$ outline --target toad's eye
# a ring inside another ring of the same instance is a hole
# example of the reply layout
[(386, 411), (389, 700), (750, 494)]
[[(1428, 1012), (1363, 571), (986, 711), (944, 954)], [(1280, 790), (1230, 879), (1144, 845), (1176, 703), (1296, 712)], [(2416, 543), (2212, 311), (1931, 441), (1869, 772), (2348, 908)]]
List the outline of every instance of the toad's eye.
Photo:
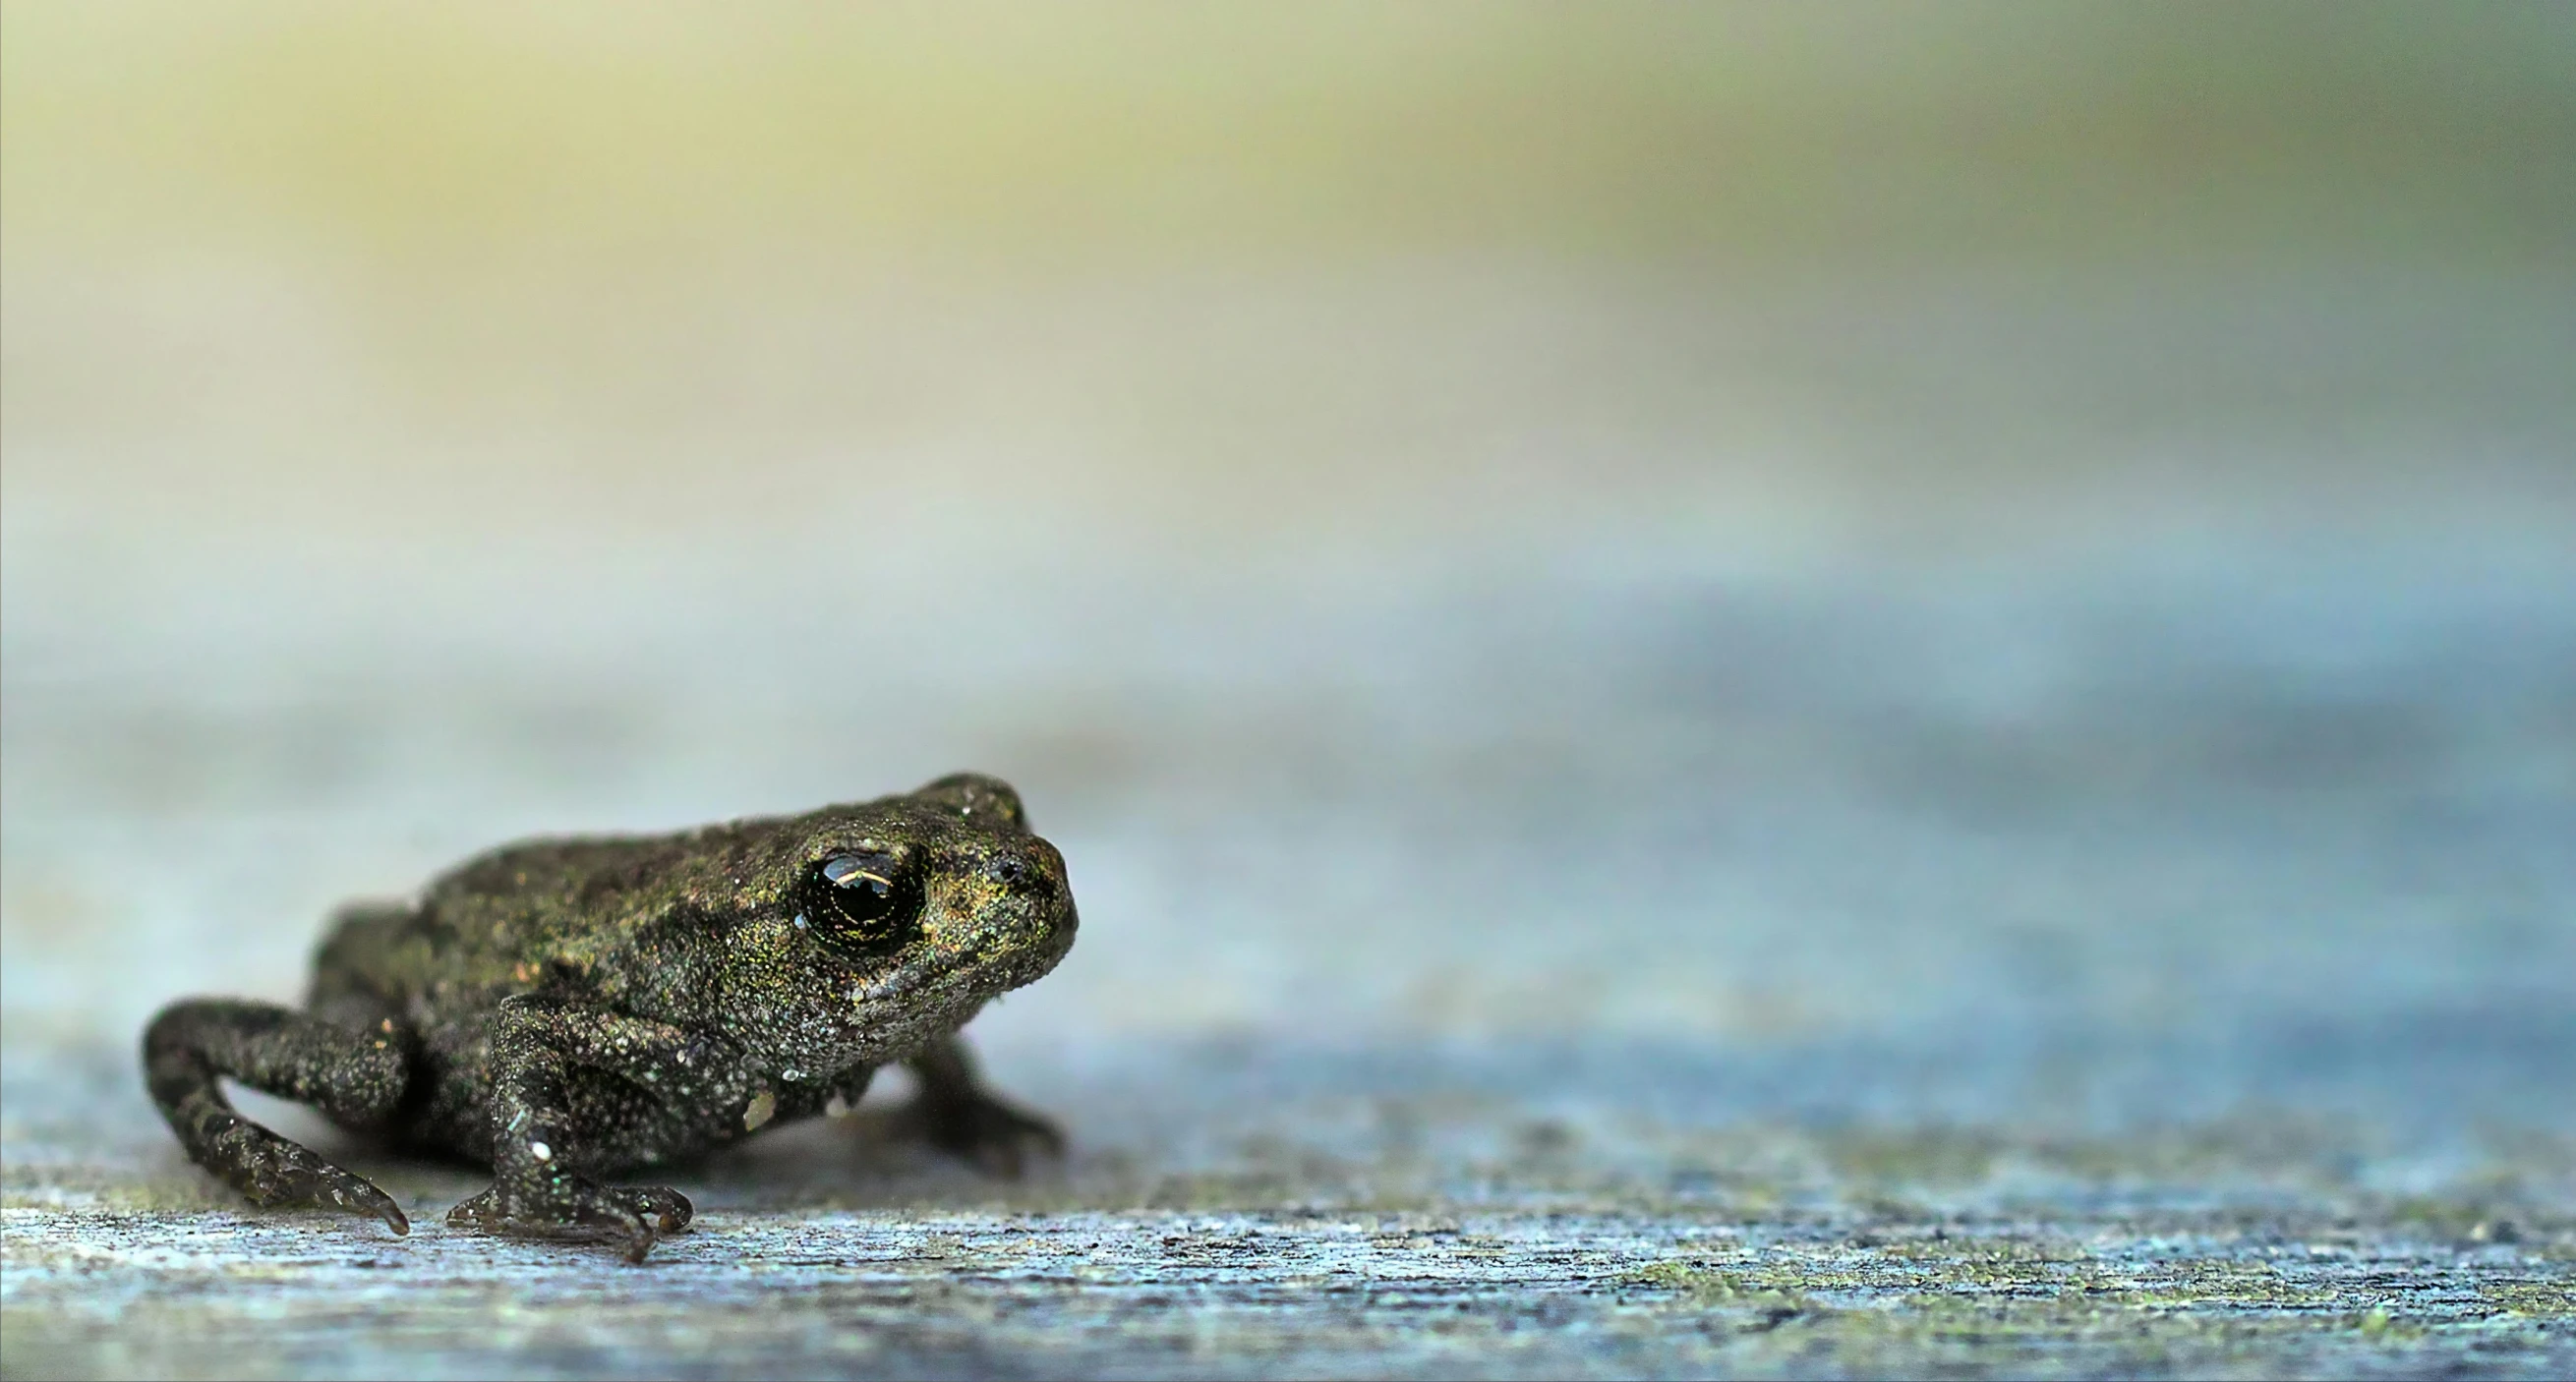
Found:
[(917, 923), (922, 901), (919, 884), (901, 859), (886, 853), (861, 852), (837, 855), (825, 860), (818, 870), (813, 902), (827, 933), (869, 948), (902, 943)]

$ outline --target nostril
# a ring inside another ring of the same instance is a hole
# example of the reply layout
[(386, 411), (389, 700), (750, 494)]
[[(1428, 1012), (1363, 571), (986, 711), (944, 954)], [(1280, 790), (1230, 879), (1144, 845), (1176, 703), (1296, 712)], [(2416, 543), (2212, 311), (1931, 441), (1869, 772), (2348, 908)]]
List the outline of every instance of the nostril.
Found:
[(1006, 887), (1017, 888), (1022, 887), (1036, 871), (1026, 859), (1013, 854), (1004, 854), (990, 861), (986, 867), (988, 875)]
[(988, 846), (979, 870), (985, 878), (1012, 892), (1037, 898), (1059, 898), (1066, 892), (1061, 856), (1044, 840), (1028, 837), (1005, 844)]

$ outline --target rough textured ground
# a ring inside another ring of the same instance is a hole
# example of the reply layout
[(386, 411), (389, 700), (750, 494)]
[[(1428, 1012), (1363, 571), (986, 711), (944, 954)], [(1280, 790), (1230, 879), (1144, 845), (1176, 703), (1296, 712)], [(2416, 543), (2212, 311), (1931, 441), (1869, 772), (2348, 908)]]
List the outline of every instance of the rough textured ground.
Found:
[[(14, 1375), (1065, 1375), (1331, 1374), (1596, 1376), (1741, 1374), (2558, 1375), (2576, 1360), (2576, 1219), (2566, 1212), (2563, 1144), (2429, 1196), (2361, 1189), (2349, 1147), (2328, 1128), (2286, 1132), (2264, 1118), (2153, 1137), (2073, 1138), (1961, 1129), (1859, 1132), (1725, 1126), (1690, 1134), (1516, 1115), (1509, 1100), (1424, 1095), (1342, 1061), (1333, 1096), (1237, 1062), (1233, 1085), (1269, 1086), (1281, 1107), (1218, 1113), (1233, 1149), (1199, 1164), (1154, 1150), (1207, 1106), (1222, 1069), (1170, 1072), (1155, 1134), (1126, 1147), (1097, 1111), (1082, 1123), (1103, 1140), (1060, 1177), (1004, 1190), (897, 1150), (852, 1155), (874, 1129), (801, 1130), (690, 1179), (702, 1220), (640, 1269), (571, 1246), (504, 1244), (441, 1232), (433, 1214), (477, 1186), (470, 1174), (364, 1160), (426, 1224), (407, 1242), (360, 1221), (250, 1216), (189, 1173), (141, 1127), (117, 1157), (14, 1129), (6, 1214), (10, 1369)], [(1376, 1083), (1366, 1108), (1339, 1106)]]

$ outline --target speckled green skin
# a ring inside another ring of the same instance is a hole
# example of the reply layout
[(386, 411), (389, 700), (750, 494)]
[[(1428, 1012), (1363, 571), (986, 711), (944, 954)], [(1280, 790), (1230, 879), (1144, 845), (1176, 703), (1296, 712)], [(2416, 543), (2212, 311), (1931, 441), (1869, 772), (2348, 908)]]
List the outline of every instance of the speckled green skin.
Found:
[[(163, 1010), (144, 1034), (144, 1064), (150, 1092), (193, 1159), (262, 1205), (336, 1208), (377, 1215), (407, 1233), (406, 1216), (379, 1188), (233, 1112), (218, 1077), (312, 1105), (339, 1124), (409, 1148), (459, 1155), (493, 1167), (495, 1185), (450, 1212), (450, 1225), (501, 1232), (605, 1231), (640, 1261), (659, 1234), (684, 1229), (692, 1210), (674, 1189), (608, 1187), (595, 1178), (697, 1156), (767, 1127), (856, 1102), (881, 1064), (907, 1062), (922, 1081), (911, 1121), (932, 1143), (1009, 1173), (1028, 1151), (1059, 1147), (1053, 1127), (984, 1093), (955, 1034), (990, 998), (1043, 976), (1068, 952), (1078, 924), (1060, 853), (1028, 830), (1019, 797), (1000, 780), (961, 773), (907, 795), (665, 836), (533, 841), (486, 853), (433, 882), (415, 903), (346, 910), (320, 950), (306, 1011), (232, 1000), (188, 999)], [(862, 931), (834, 910), (825, 862), (857, 852), (882, 860), (900, 885), (895, 915)]]

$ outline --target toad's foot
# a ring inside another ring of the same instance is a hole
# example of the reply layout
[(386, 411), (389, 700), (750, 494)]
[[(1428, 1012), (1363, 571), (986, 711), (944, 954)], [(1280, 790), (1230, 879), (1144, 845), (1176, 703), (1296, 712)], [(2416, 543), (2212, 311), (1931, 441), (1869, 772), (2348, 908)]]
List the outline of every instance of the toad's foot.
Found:
[(398, 1235), (408, 1235), (409, 1219), (391, 1197), (369, 1181), (330, 1162), (310, 1150), (247, 1119), (216, 1113), (207, 1117), (206, 1155), (200, 1158), (261, 1208), (309, 1208), (376, 1216)]
[(977, 1090), (964, 1095), (924, 1093), (901, 1113), (898, 1126), (940, 1151), (959, 1157), (990, 1175), (1018, 1179), (1032, 1159), (1061, 1159), (1065, 1144), (1063, 1135), (1053, 1122)]
[(567, 1176), (536, 1194), (505, 1194), (499, 1184), (456, 1205), (445, 1219), (450, 1228), (503, 1235), (548, 1237), (602, 1235), (622, 1241), (629, 1262), (641, 1263), (660, 1236), (684, 1231), (692, 1220), (692, 1206), (685, 1196), (667, 1187), (608, 1187)]

